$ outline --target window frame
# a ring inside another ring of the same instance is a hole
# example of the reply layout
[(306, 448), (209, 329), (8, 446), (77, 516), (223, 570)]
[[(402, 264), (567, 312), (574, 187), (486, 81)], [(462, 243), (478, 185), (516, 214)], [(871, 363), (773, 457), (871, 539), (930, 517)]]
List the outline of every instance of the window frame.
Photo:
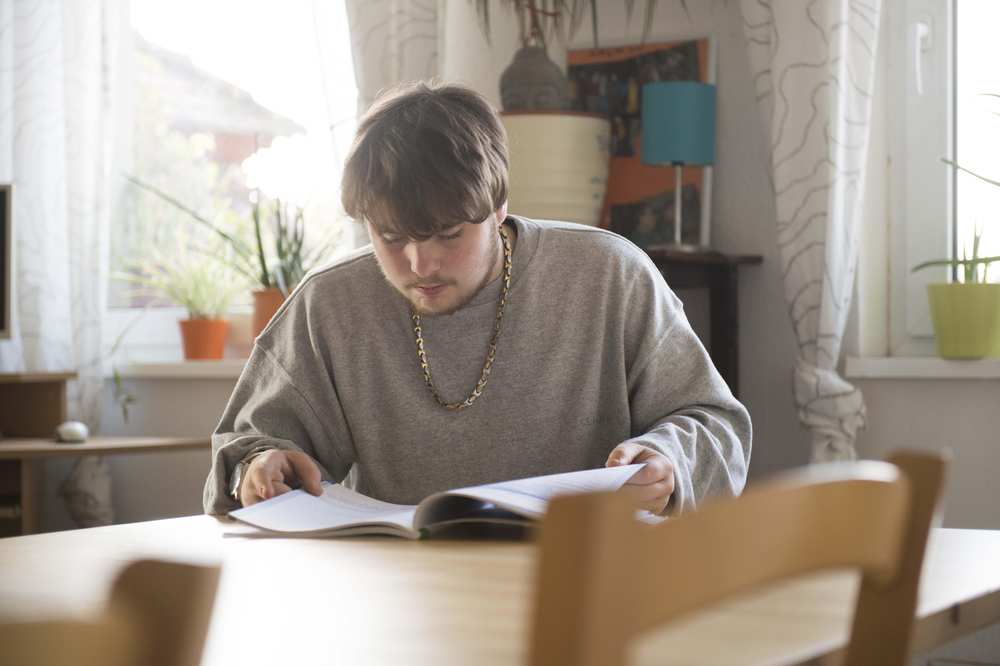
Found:
[[(945, 267), (911, 273), (912, 266), (929, 259), (956, 255), (955, 206), (956, 172), (940, 161), (941, 157), (954, 158), (956, 133), (955, 62), (956, 0), (892, 0), (887, 7), (888, 35), (887, 117), (889, 173), (889, 284), (890, 294), (888, 351), (890, 356), (935, 356), (936, 350), (926, 290), (928, 283), (953, 279)], [(930, 38), (925, 50), (917, 51), (917, 24), (920, 20), (930, 25)], [(917, 57), (919, 56), (924, 95), (917, 94)], [(943, 123), (947, 132), (939, 132)]]
[[(189, 364), (184, 358), (179, 323), (188, 316), (185, 308), (174, 305), (147, 307), (127, 307), (111, 306), (106, 298), (102, 317), (102, 371), (106, 377), (111, 377), (116, 369), (121, 370), (136, 364)], [(230, 323), (230, 332), (226, 348), (226, 358), (247, 358), (253, 345), (249, 330), (253, 306), (240, 297), (224, 316)], [(323, 262), (332, 260), (367, 243), (367, 234), (340, 211), (337, 222), (344, 225), (342, 240)], [(115, 133), (112, 173), (126, 174), (133, 171), (131, 131)], [(116, 126), (123, 127), (133, 122), (137, 102), (135, 86), (119, 84), (115, 90), (121, 115), (116, 121)], [(134, 77), (137, 67), (135, 54), (131, 48), (121, 48), (118, 53), (122, 80)], [(356, 112), (333, 120), (330, 125), (331, 141), (336, 151), (338, 132), (346, 122), (355, 125), (358, 116)], [(112, 216), (119, 214), (116, 209), (129, 186), (123, 177), (111, 187)], [(130, 38), (133, 30), (130, 21), (126, 21), (124, 30)], [(343, 14), (343, 21), (347, 21), (346, 7), (331, 10)], [(353, 75), (349, 85), (358, 88)], [(114, 221), (109, 231), (114, 234)]]

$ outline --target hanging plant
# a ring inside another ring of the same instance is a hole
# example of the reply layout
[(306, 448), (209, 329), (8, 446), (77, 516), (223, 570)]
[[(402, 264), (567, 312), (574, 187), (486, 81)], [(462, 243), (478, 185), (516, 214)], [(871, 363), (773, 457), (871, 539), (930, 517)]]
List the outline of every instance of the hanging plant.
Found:
[[(589, 14), (594, 49), (599, 47), (598, 0), (499, 0), (500, 5), (514, 12), (517, 18), (521, 47), (538, 46), (546, 49), (549, 38), (556, 37), (562, 44), (575, 36)], [(481, 28), (489, 43), (491, 31), (490, 5), (497, 0), (473, 0)], [(643, 29), (641, 41), (645, 41), (652, 25), (658, 0), (645, 0), (643, 12)], [(635, 9), (635, 0), (623, 0), (626, 11), (626, 22), (630, 23)], [(687, 0), (677, 0), (685, 12), (690, 17)]]

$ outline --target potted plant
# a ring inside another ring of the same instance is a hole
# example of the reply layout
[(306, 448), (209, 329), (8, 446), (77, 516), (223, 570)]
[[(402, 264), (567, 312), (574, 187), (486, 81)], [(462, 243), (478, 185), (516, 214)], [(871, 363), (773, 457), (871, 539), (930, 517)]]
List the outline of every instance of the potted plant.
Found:
[[(555, 36), (561, 43), (575, 35), (589, 12), (594, 47), (598, 47), (598, 4), (596, 0), (502, 0), (501, 4), (516, 13), (521, 47), (500, 78), (501, 118), (508, 137), (510, 160), (510, 211), (531, 217), (559, 219), (596, 226), (599, 222), (607, 185), (610, 159), (611, 120), (603, 114), (569, 110), (571, 99), (567, 77), (547, 54), (548, 37)], [(473, 0), (481, 27), (488, 42), (491, 30), (490, 9), (493, 0)], [(647, 36), (654, 17), (657, 0), (647, 0), (645, 4), (642, 40)], [(635, 4), (634, 0), (625, 3), (627, 21), (631, 19)], [(677, 0), (687, 12), (687, 0)]]
[[(598, 48), (598, 0), (502, 0), (501, 5), (513, 10), (516, 16), (521, 47), (515, 54), (512, 62), (502, 74), (500, 84), (503, 111), (554, 110), (566, 109), (569, 101), (568, 81), (560, 69), (547, 55), (547, 38), (553, 35), (563, 42), (575, 35), (589, 11), (594, 48)], [(491, 29), (490, 8), (492, 0), (473, 0), (483, 33), (489, 42)], [(657, 0), (646, 0), (644, 14), (642, 41), (646, 39), (654, 17)], [(635, 1), (625, 1), (627, 21), (631, 20)], [(678, 0), (687, 13), (687, 0)]]
[(157, 251), (152, 258), (134, 268), (131, 272), (119, 275), (121, 279), (154, 291), (186, 309), (188, 318), (179, 321), (185, 360), (222, 359), (229, 322), (224, 318), (235, 296), (245, 289), (245, 281), (226, 263), (224, 248), (221, 255), (210, 251), (194, 252), (194, 248), (183, 234), (178, 234), (176, 245), (171, 252)]
[(268, 201), (256, 191), (251, 196), (252, 207), (250, 219), (252, 240), (248, 242), (239, 234), (225, 229), (221, 225), (206, 218), (158, 188), (130, 175), (127, 179), (138, 188), (154, 195), (182, 212), (199, 225), (215, 234), (230, 250), (226, 255), (229, 266), (253, 285), (254, 308), (252, 326), (253, 338), (260, 333), (283, 302), (312, 266), (320, 260), (329, 248), (329, 243), (321, 243), (309, 250), (305, 247), (305, 223), (303, 210), (277, 200)]
[[(992, 263), (1000, 261), (1000, 256), (980, 257), (981, 228), (975, 229), (971, 252), (964, 251), (961, 259), (940, 259), (922, 262), (913, 268), (912, 272), (934, 267), (947, 267), (956, 272), (960, 281), (931, 283), (927, 285), (930, 309), (939, 356), (956, 360), (1000, 356), (1000, 283), (989, 281), (989, 268)], [(989, 179), (948, 160), (943, 161), (992, 185), (1000, 187), (1000, 182)]]

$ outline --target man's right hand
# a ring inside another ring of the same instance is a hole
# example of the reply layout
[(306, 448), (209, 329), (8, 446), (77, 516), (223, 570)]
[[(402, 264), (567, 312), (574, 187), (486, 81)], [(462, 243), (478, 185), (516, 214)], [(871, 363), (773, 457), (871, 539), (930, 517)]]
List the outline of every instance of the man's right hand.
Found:
[(256, 503), (285, 493), (298, 486), (315, 496), (322, 494), (320, 469), (315, 461), (304, 452), (275, 449), (259, 455), (252, 460), (243, 479), (240, 490), (240, 499), (244, 507), (250, 506)]

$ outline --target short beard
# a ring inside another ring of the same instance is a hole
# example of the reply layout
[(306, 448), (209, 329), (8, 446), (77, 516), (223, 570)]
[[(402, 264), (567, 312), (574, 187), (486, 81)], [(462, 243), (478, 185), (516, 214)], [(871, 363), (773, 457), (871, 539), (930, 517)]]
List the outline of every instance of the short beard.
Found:
[(502, 268), (504, 256), (502, 239), (498, 229), (495, 241), (493, 254), (496, 258), (480, 283), (470, 294), (455, 305), (445, 310), (432, 312), (421, 309), (410, 297), (406, 292), (401, 291), (392, 284), (381, 265), (379, 267), (384, 277), (391, 287), (399, 293), (409, 304), (412, 311), (422, 317), (435, 317), (452, 315), (467, 305), (492, 281), (498, 265)]

